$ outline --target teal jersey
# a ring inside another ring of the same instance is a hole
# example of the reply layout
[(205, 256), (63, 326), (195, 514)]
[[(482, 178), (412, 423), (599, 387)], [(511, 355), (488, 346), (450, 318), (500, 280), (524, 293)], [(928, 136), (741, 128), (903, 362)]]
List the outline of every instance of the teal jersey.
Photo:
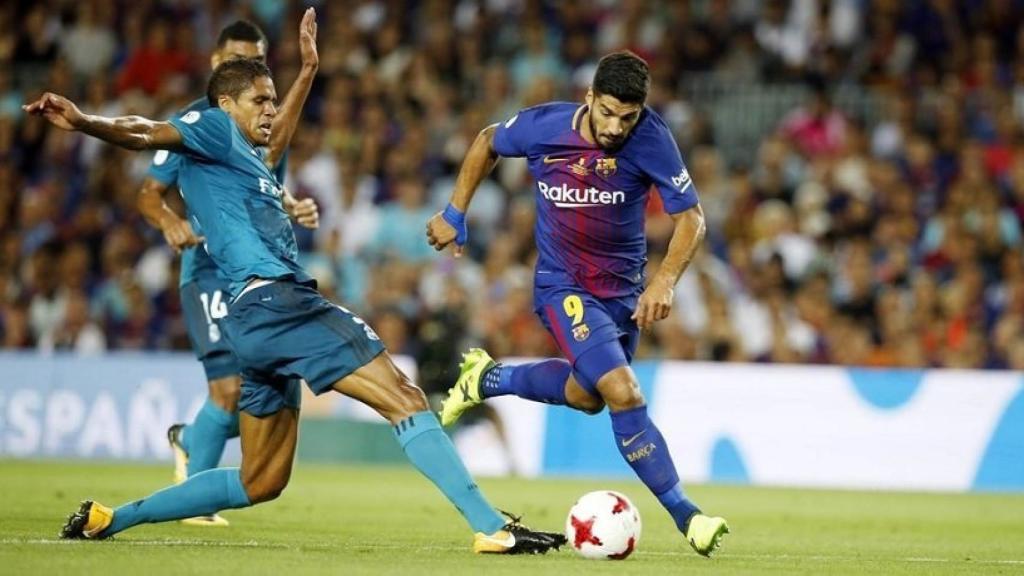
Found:
[[(197, 246), (183, 250), (181, 260), (179, 285), (183, 286), (207, 278), (219, 276), (218, 268), (203, 246)], [(148, 176), (168, 186), (177, 185), (182, 155), (163, 150), (159, 150), (155, 155), (147, 173)], [(176, 115), (181, 116), (193, 111), (201, 112), (211, 108), (206, 98), (200, 98), (191, 103)], [(275, 168), (273, 172), (279, 183), (283, 183), (285, 177), (287, 156), (285, 155)], [(186, 216), (195, 227), (196, 220), (186, 202)], [(202, 235), (202, 231), (196, 230), (197, 235)]]
[(233, 297), (253, 278), (278, 279), (290, 278), (299, 283), (313, 283), (312, 277), (297, 263), (298, 252), (291, 223), (282, 203), (283, 190), (277, 178), (265, 164), (263, 150), (253, 146), (226, 112), (218, 108), (194, 110), (169, 120), (182, 136), (186, 152), (180, 155), (177, 182), (194, 224), (206, 239), (205, 248), (223, 277), (230, 281), (230, 291)]

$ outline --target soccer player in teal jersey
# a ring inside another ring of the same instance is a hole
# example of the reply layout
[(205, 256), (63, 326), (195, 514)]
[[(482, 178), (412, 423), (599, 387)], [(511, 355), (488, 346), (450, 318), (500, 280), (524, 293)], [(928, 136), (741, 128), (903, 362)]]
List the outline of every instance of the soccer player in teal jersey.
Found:
[[(187, 330), (194, 352), (203, 365), (208, 384), (208, 398), (191, 424), (173, 424), (168, 431), (168, 437), (175, 460), (175, 480), (180, 483), (190, 476), (218, 465), (227, 440), (238, 436), (238, 402), (241, 384), (241, 367), (222, 334), (221, 319), (228, 314), (228, 281), (222, 277), (189, 223), (190, 215), (183, 219), (164, 202), (163, 195), (177, 183), (182, 156), (161, 149), (155, 155), (138, 196), (138, 208), (149, 223), (161, 230), (170, 247), (181, 253), (180, 292)], [(265, 35), (255, 24), (240, 19), (222, 30), (210, 60), (212, 70), (225, 61), (244, 58), (266, 62), (267, 43)], [(300, 45), (303, 64), (299, 77), (286, 96), (281, 110), (288, 110), (288, 99), (305, 99), (317, 70), (317, 63), (311, 60), (311, 47)], [(301, 223), (312, 227), (316, 223), (315, 205), (312, 200), (297, 202), (286, 193), (283, 199), (290, 214)], [(285, 128), (286, 114), (279, 114), (275, 119), (275, 128), (269, 148), (284, 148), (291, 136), (291, 131)], [(221, 526), (229, 524), (222, 516), (215, 514), (183, 520), (187, 524)], [(179, 115), (211, 108), (204, 97), (191, 103)], [(278, 182), (283, 182), (286, 169), (284, 154), (274, 154), (281, 159), (273, 171)], [(307, 35), (300, 35), (300, 40), (312, 41)]]
[[(630, 52), (619, 52), (601, 58), (585, 103), (554, 102), (527, 108), (504, 122), (484, 129), (467, 153), (448, 207), (427, 223), (428, 242), (440, 250), (452, 243), (458, 256), (467, 236), (464, 216), (475, 190), (500, 157), (525, 157), (536, 184), (537, 217), (535, 235), (539, 253), (534, 278), (534, 310), (565, 356), (516, 366), (496, 364), (486, 352), (476, 348), (466, 354), (459, 378), (443, 404), (442, 423), (453, 424), (465, 410), (492, 396), (514, 395), (531, 400), (568, 406), (595, 415), (608, 406), (616, 446), (628, 464), (669, 513), (683, 536), (698, 553), (710, 556), (729, 529), (723, 518), (706, 516), (684, 494), (666, 442), (647, 412), (646, 401), (630, 366), (641, 330), (669, 316), (674, 287), (704, 236), (704, 221), (697, 194), (669, 128), (655, 111), (645, 106), (649, 82), (648, 64)], [(676, 224), (663, 264), (645, 287), (644, 268), (646, 263), (645, 206), (653, 188)]]
[[(315, 282), (298, 264), (294, 233), (282, 202), (282, 189), (268, 166), (274, 164), (261, 147), (269, 145), (277, 112), (275, 88), (264, 63), (243, 59), (221, 63), (208, 82), (207, 97), (213, 107), (161, 123), (138, 117), (106, 118), (84, 114), (68, 99), (48, 93), (24, 107), (28, 113), (41, 116), (59, 128), (81, 132), (129, 149), (168, 149), (184, 155), (177, 182), (205, 240), (209, 254), (230, 283), (231, 313), (222, 320), (224, 333), (242, 366), (242, 389), (239, 402), (242, 468), (214, 468), (189, 477), (186, 481), (114, 509), (86, 500), (61, 529), (63, 538), (106, 538), (138, 524), (183, 519), (271, 500), (281, 494), (290, 477), (297, 440), (301, 377), (317, 395), (334, 390), (366, 403), (393, 424), (394, 434), (410, 461), (441, 490), (474, 530), (473, 551), (481, 553), (541, 553), (565, 543), (564, 535), (528, 530), (514, 519), (507, 523), (482, 495), (428, 407), (423, 393), (397, 368), (372, 329), (363, 320), (326, 300), (315, 289)], [(303, 34), (315, 34), (315, 24)]]

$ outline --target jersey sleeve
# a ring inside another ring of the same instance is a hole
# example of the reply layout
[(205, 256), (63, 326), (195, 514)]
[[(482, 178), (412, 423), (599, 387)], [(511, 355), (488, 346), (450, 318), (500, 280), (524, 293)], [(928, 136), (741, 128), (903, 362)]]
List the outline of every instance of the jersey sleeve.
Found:
[(180, 155), (165, 150), (158, 150), (154, 155), (153, 159), (147, 172), (147, 176), (167, 186), (176, 184), (177, 180), (180, 162)]
[(496, 125), (495, 134), (493, 140), (493, 146), (498, 155), (504, 157), (523, 157), (528, 155), (528, 150), (535, 138), (536, 132), (536, 123), (537, 109), (529, 108), (521, 111), (507, 120)]
[(287, 165), (289, 152), (286, 150), (276, 165), (272, 170), (272, 172), (277, 179), (279, 184), (284, 184), (285, 179), (287, 172)]
[(657, 190), (667, 213), (674, 214), (687, 210), (697, 205), (699, 201), (696, 188), (683, 161), (677, 145), (667, 127), (662, 124), (657, 126), (650, 145), (646, 147), (642, 160), (643, 169)]
[(170, 119), (169, 122), (178, 130), (189, 153), (199, 157), (214, 160), (222, 160), (227, 157), (232, 145), (231, 122), (230, 117), (220, 109), (209, 109), (204, 111), (191, 111), (181, 116)]

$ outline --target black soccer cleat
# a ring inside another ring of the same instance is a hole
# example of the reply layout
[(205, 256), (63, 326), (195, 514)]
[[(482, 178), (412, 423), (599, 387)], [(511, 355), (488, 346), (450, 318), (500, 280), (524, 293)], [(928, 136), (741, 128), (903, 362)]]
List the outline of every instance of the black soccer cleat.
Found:
[(60, 533), (60, 539), (102, 539), (101, 533), (112, 524), (113, 511), (109, 508), (93, 501), (87, 500), (82, 502), (78, 511), (69, 516)]
[(552, 549), (558, 550), (561, 546), (567, 543), (567, 539), (563, 534), (538, 531), (533, 530), (521, 524), (520, 517), (501, 511), (511, 519), (496, 533), (488, 535), (481, 533), (475, 535), (473, 548), (475, 553), (518, 554), (545, 554)]

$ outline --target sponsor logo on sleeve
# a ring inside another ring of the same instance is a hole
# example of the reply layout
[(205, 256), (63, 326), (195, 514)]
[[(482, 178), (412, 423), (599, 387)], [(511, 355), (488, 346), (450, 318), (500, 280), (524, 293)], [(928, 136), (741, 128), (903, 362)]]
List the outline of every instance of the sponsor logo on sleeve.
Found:
[(681, 191), (685, 191), (688, 186), (692, 183), (692, 181), (687, 169), (684, 167), (680, 173), (680, 174), (672, 178), (672, 184), (676, 187)]

